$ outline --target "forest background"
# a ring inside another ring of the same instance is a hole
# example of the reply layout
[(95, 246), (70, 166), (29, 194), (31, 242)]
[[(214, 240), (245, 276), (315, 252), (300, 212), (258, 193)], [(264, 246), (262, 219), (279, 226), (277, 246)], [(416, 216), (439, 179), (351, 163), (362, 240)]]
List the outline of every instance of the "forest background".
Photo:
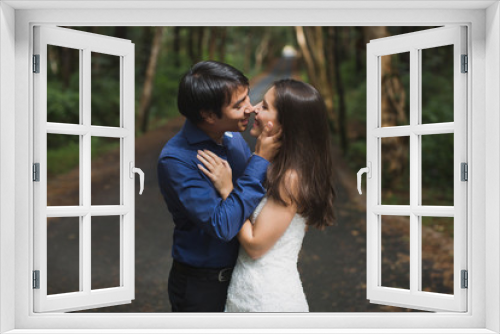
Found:
[[(428, 27), (68, 27), (73, 29), (131, 40), (135, 45), (135, 86), (136, 138), (140, 138), (179, 117), (176, 102), (178, 84), (183, 74), (194, 64), (202, 60), (215, 60), (227, 63), (239, 69), (248, 77), (255, 80), (266, 75), (283, 56), (293, 56), (293, 76), (314, 85), (324, 98), (327, 106), (332, 140), (353, 175), (366, 164), (366, 45), (370, 40), (432, 28)], [(75, 50), (48, 46), (48, 95), (47, 118), (48, 122), (79, 123), (79, 51)], [(454, 51), (447, 46), (423, 53), (422, 72), (423, 91), (422, 96), (422, 123), (453, 122), (453, 69), (449, 60)], [(422, 141), (422, 196), (423, 204), (436, 205), (453, 205), (453, 135), (436, 135)], [(119, 58), (93, 53), (91, 66), (92, 88), (91, 109), (101, 111), (92, 113), (92, 125), (118, 126), (120, 121)], [(381, 57), (382, 102), (382, 126), (395, 126), (409, 124), (409, 53)], [(404, 137), (382, 139), (382, 204), (409, 205), (409, 139)], [(49, 135), (47, 156), (49, 178), (67, 173), (79, 165), (78, 136)], [(93, 137), (92, 142), (92, 159), (104, 156), (119, 146), (117, 140)], [(427, 218), (422, 223), (449, 238), (453, 238), (453, 222), (446, 218), (437, 219)], [(453, 276), (445, 278), (443, 271), (436, 273), (440, 280), (440, 292), (453, 293)], [(398, 278), (395, 287), (402, 287)], [(408, 259), (394, 259), (406, 263)]]

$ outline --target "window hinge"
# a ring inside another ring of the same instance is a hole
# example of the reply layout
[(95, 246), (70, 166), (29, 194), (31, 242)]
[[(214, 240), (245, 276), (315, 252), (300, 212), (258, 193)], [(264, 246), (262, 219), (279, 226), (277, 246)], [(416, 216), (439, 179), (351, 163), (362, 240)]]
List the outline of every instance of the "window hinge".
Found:
[(468, 181), (468, 164), (466, 163), (461, 163), (461, 181)]
[(468, 73), (468, 56), (466, 55), (461, 55), (461, 73)]
[(38, 270), (34, 270), (33, 273), (33, 289), (40, 289), (40, 271)]
[(40, 164), (38, 163), (34, 163), (33, 166), (33, 181), (38, 182), (40, 181)]
[(40, 55), (36, 54), (34, 55), (33, 56), (33, 73), (40, 73)]
[(461, 288), (463, 289), (467, 289), (468, 287), (468, 271), (466, 270), (461, 270)]

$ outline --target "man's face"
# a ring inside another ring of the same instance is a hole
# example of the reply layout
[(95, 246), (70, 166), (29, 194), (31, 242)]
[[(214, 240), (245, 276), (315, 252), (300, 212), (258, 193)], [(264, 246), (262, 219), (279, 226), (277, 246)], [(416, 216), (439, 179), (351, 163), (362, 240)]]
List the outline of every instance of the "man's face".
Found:
[(215, 125), (219, 131), (224, 132), (228, 131), (233, 132), (241, 132), (245, 131), (248, 124), (250, 115), (254, 112), (254, 109), (250, 102), (249, 94), (249, 88), (243, 86), (234, 91), (233, 93), (231, 101), (228, 105), (222, 108), (221, 118), (216, 119), (216, 123)]

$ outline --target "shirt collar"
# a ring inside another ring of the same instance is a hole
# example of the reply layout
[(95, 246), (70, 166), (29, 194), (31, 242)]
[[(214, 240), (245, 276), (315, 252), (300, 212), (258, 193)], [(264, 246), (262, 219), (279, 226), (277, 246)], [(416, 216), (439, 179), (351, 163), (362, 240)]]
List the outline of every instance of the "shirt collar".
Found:
[[(192, 145), (203, 142), (208, 141), (213, 143), (219, 145), (202, 130), (190, 121), (187, 118), (182, 130), (184, 136), (190, 145)], [(228, 144), (229, 140), (233, 136), (231, 132), (226, 132), (223, 138), (223, 145), (225, 146)]]

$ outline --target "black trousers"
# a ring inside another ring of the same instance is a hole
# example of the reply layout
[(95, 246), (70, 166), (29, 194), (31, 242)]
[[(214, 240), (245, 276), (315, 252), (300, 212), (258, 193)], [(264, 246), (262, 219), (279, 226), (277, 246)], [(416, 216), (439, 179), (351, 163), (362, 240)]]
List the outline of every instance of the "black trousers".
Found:
[(223, 312), (225, 307), (227, 292), (230, 280), (230, 271), (227, 278), (227, 271), (223, 273), (226, 277), (219, 276), (219, 271), (207, 272), (204, 270), (197, 271), (194, 267), (193, 270), (187, 270), (174, 262), (169, 274), (168, 285), (168, 291), (172, 312)]

